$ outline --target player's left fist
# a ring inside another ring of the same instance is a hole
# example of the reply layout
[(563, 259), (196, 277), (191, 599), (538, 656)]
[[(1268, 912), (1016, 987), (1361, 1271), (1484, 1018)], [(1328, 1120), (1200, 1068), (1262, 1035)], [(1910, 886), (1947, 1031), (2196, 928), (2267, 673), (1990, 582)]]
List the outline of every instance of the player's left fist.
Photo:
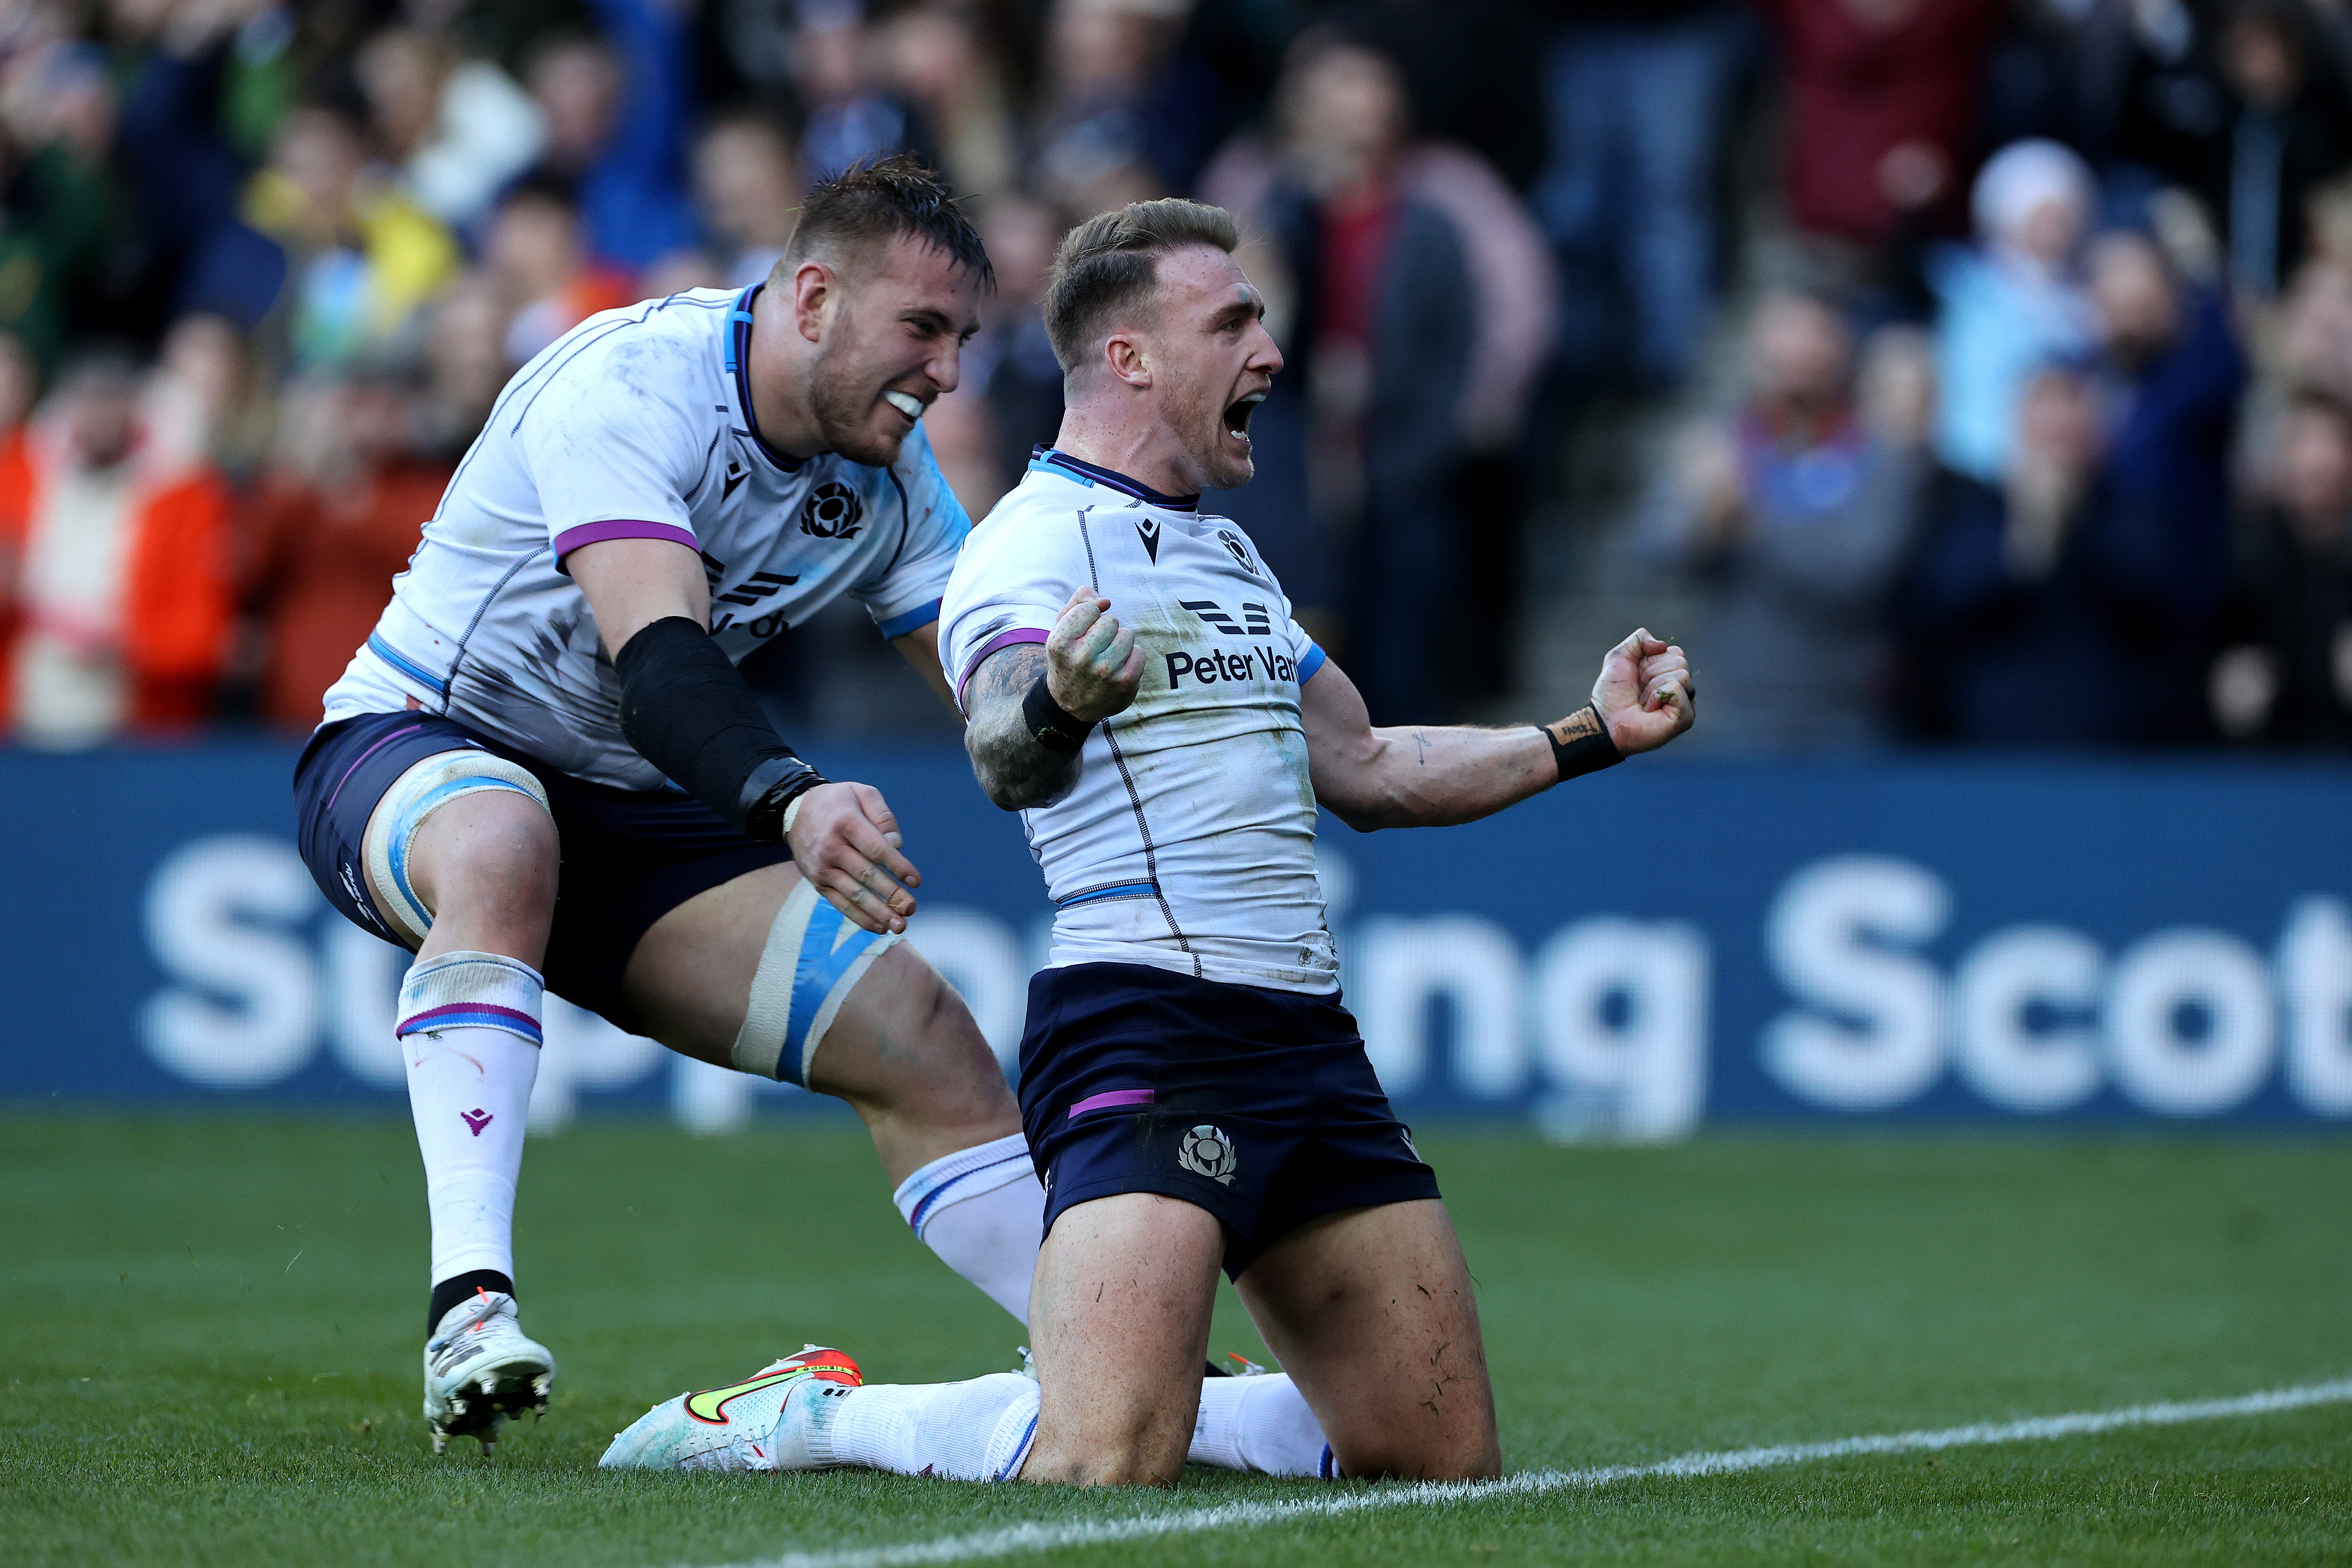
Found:
[(1690, 728), (1695, 719), (1696, 688), (1684, 650), (1650, 635), (1646, 629), (1638, 629), (1606, 655), (1591, 697), (1619, 752), (1628, 756), (1658, 748)]

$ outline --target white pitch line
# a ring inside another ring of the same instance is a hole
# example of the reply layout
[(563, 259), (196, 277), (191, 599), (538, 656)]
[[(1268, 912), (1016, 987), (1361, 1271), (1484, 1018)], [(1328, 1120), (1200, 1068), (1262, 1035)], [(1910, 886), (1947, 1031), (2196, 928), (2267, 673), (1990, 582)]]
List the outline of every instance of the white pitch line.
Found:
[(916, 1568), (1223, 1530), (1250, 1528), (1373, 1510), (1440, 1506), (1601, 1488), (1633, 1479), (1724, 1475), (1856, 1456), (1898, 1454), (2076, 1436), (2130, 1427), (2166, 1426), (2261, 1415), (2352, 1401), (2352, 1378), (2208, 1401), (2151, 1404), (2111, 1410), (1827, 1441), (1688, 1454), (1650, 1464), (1527, 1472), (1490, 1481), (1458, 1483), (1402, 1483), (1350, 1490), (1328, 1498), (1244, 1503), (1094, 1521), (1039, 1522), (898, 1545), (778, 1555), (732, 1568)]

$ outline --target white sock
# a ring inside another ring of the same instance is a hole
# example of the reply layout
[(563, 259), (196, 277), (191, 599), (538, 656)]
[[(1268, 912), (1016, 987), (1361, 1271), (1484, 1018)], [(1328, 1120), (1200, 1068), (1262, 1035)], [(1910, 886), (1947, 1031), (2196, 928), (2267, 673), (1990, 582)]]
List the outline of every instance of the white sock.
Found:
[(1287, 1373), (1203, 1378), (1200, 1406), (1187, 1458), (1191, 1462), (1233, 1469), (1280, 1476), (1332, 1478), (1330, 1450), (1319, 1423)]
[(537, 972), (515, 960), (480, 952), (453, 952), (414, 965), (402, 988), (395, 1032), (403, 1047), (412, 1110), (425, 1171), (432, 1232), (432, 1284), (474, 1269), (491, 1269), (512, 1278), (512, 1216), (531, 1088), (539, 1067), (542, 981)]
[(810, 1434), (810, 1455), (819, 1462), (858, 1466), (906, 1474), (970, 1480), (1015, 1479), (1034, 1441), (1039, 1400), (1038, 1384), (1019, 1373), (1006, 1373), (946, 1384), (866, 1385), (824, 1404), (826, 1426)]
[(895, 1191), (894, 1201), (916, 1235), (955, 1270), (1026, 1326), (1031, 1286), (1042, 1237), (1045, 1197), (1023, 1135), (1014, 1134), (949, 1154), (917, 1170)]

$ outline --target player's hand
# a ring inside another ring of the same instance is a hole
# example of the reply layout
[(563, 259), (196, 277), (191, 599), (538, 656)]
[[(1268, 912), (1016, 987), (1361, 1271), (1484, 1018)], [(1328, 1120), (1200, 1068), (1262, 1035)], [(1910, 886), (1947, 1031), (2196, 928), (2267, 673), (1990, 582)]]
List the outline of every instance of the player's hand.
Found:
[(860, 927), (877, 933), (901, 933), (918, 904), (908, 889), (919, 885), (920, 874), (898, 851), (902, 839), (894, 816), (877, 790), (859, 783), (827, 783), (803, 794), (787, 841), (796, 866), (826, 901)]
[(1591, 697), (1619, 751), (1628, 756), (1660, 747), (1690, 728), (1695, 719), (1696, 689), (1684, 651), (1639, 629), (1606, 655)]
[(1060, 614), (1046, 644), (1048, 692), (1065, 711), (1082, 721), (1098, 721), (1124, 710), (1136, 699), (1144, 666), (1144, 653), (1136, 647), (1135, 634), (1108, 613), (1110, 604), (1090, 586), (1076, 591)]

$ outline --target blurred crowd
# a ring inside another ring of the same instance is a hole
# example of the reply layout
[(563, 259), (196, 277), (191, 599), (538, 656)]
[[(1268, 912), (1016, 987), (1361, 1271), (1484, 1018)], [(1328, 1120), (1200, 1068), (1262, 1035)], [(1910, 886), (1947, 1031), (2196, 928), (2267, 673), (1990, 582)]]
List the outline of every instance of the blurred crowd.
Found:
[[(1757, 751), (1937, 742), (2042, 746), (2326, 745), (2352, 742), (2352, 0), (0, 0), (0, 723), (18, 742), (56, 748), (219, 723), (308, 728), (508, 376), (587, 314), (648, 296), (764, 279), (811, 180), (901, 146), (921, 151), (971, 203), (999, 277), (959, 389), (928, 416), (942, 468), (978, 517), (1058, 425), (1061, 382), (1037, 314), (1043, 275), (1062, 230), (1103, 206), (1176, 192), (1235, 210), (1289, 365), (1253, 424), (1259, 478), (1223, 498), (1383, 720), (1465, 715), (1525, 685), (1518, 620), (1571, 585), (1530, 579), (1528, 529), (1608, 527), (1562, 510), (1564, 437), (1600, 409), (1642, 408), (1682, 423), (1621, 528), (1644, 581), (1693, 605), (1713, 743)], [(799, 627), (755, 668), (786, 709), (838, 722), (822, 698), (851, 643)]]

